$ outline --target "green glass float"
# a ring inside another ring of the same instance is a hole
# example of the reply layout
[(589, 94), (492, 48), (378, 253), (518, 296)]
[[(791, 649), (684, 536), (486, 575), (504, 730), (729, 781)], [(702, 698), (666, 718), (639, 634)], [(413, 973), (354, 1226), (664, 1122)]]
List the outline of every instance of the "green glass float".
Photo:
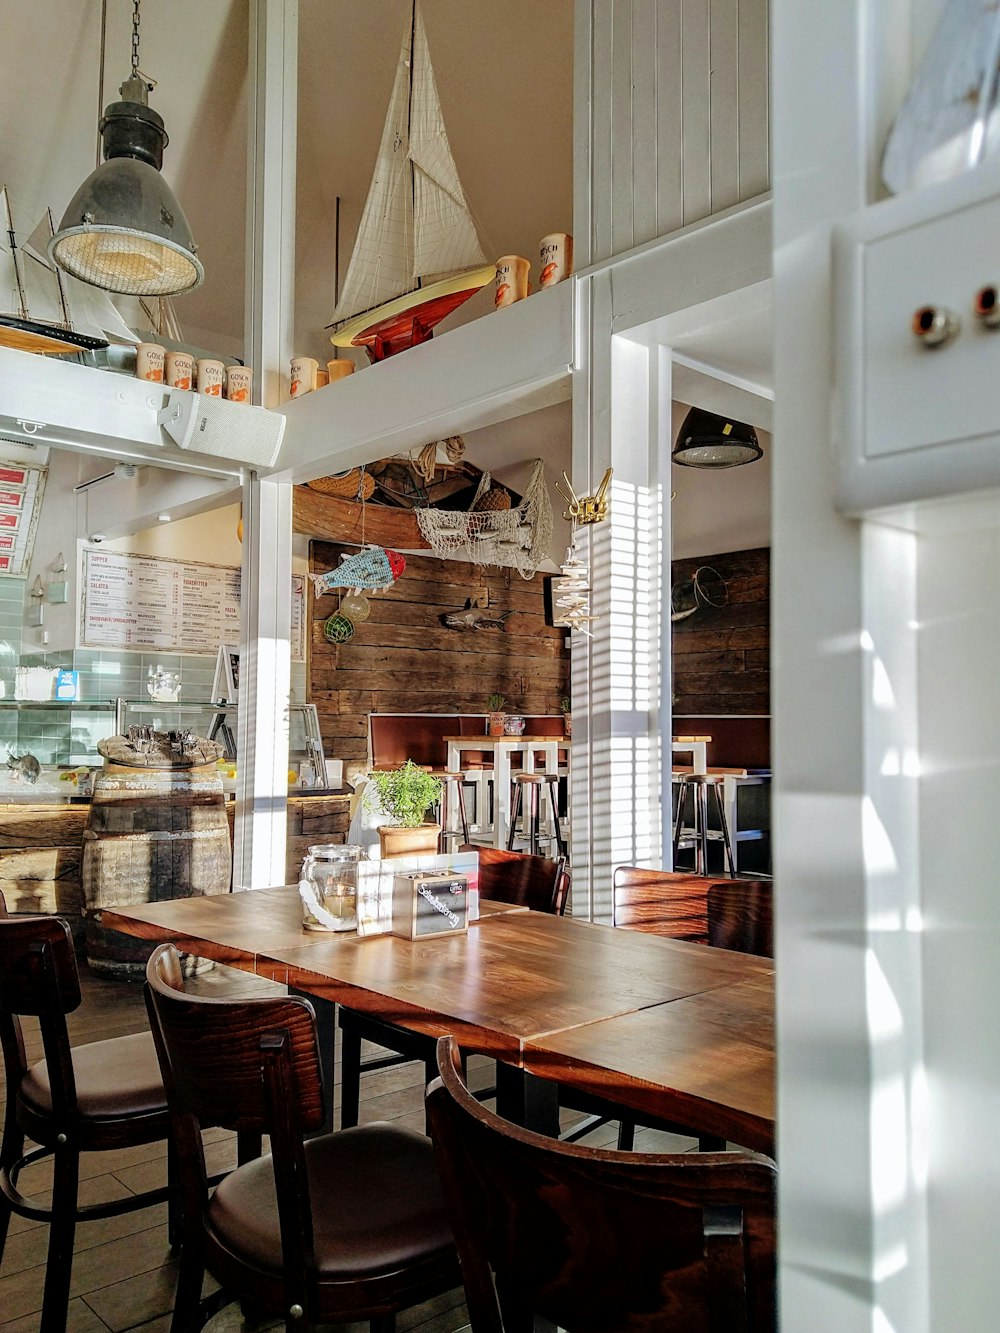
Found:
[(323, 632), (326, 639), (331, 643), (340, 644), (346, 643), (354, 636), (355, 628), (354, 622), (345, 615), (339, 612), (330, 616), (324, 623)]

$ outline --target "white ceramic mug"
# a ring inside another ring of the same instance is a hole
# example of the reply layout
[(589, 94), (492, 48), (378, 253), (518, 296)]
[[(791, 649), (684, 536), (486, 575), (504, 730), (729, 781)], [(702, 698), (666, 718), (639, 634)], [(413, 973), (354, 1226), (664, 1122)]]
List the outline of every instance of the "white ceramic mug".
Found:
[(197, 391), (203, 395), (221, 398), (225, 372), (224, 363), (218, 360), (210, 359), (199, 359), (196, 364), (197, 368)]
[(495, 285), (495, 308), (500, 309), (526, 297), (528, 293), (528, 278), (530, 263), (526, 258), (515, 255), (507, 255), (497, 259)]
[(543, 237), (540, 242), (540, 268), (539, 285), (542, 288), (556, 284), (571, 275), (573, 271), (573, 237), (566, 233), (552, 233)]
[(252, 396), (252, 389), (253, 373), (251, 368), (244, 366), (232, 365), (227, 367), (226, 374), (226, 396), (229, 401), (250, 404)]
[(193, 385), (194, 369), (194, 359), (190, 354), (177, 351), (167, 351), (165, 359), (165, 366), (166, 382), (169, 386), (190, 391)]
[(148, 382), (163, 383), (164, 377), (166, 350), (162, 345), (151, 343), (140, 343), (136, 350), (136, 364), (135, 377)]
[(318, 361), (311, 357), (295, 357), (291, 359), (290, 373), (291, 384), (290, 389), (291, 397), (294, 398), (315, 390), (317, 381)]

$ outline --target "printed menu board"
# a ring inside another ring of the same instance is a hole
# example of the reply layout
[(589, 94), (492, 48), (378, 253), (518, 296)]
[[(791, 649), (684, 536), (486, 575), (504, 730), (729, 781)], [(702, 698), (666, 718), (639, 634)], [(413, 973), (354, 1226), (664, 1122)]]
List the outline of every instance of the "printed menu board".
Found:
[[(201, 563), (85, 548), (80, 646), (138, 651), (155, 650), (216, 656), (220, 644), (239, 642), (240, 610), (240, 570)], [(291, 645), (293, 660), (304, 660), (304, 575), (291, 578)]]
[(46, 468), (31, 467), (0, 460), (0, 575), (24, 576), (30, 564), (41, 501), (44, 490)]

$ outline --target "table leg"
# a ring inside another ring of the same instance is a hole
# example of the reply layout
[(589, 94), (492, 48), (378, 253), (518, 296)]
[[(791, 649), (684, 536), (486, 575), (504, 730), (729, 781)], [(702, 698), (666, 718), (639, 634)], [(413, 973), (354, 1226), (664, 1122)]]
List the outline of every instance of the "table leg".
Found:
[(494, 834), (493, 842), (495, 847), (502, 848), (506, 846), (506, 837), (511, 805), (510, 790), (511, 775), (510, 758), (510, 747), (498, 741), (495, 747)]
[(498, 1060), (496, 1069), (497, 1113), (503, 1118), (553, 1138), (558, 1137), (559, 1125), (558, 1085), (555, 1081), (539, 1077)]
[(290, 995), (296, 995), (309, 1001), (315, 1011), (324, 1093), (325, 1117), (321, 1133), (330, 1133), (334, 1127), (335, 1048), (336, 1034), (336, 1005), (334, 1001), (326, 999), (313, 993), (300, 990), (290, 985), (288, 989)]

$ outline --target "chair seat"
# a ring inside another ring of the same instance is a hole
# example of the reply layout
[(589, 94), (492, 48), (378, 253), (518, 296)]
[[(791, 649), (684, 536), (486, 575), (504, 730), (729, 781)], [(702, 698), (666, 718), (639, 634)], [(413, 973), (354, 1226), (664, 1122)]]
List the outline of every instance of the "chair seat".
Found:
[[(316, 1266), (321, 1277), (344, 1282), (392, 1273), (423, 1262), (445, 1261), (453, 1250), (452, 1234), (445, 1217), (443, 1200), (430, 1140), (410, 1130), (378, 1122), (307, 1141), (305, 1149), (313, 1216)], [(226, 1250), (264, 1272), (280, 1275), (281, 1245), (271, 1157), (266, 1156), (243, 1165), (220, 1182), (208, 1206), (208, 1226), (213, 1239)]]
[[(162, 1113), (166, 1117), (165, 1094), (151, 1034), (147, 1032), (84, 1045), (73, 1048), (73, 1061), (79, 1114), (89, 1120), (102, 1121)], [(20, 1084), (20, 1097), (24, 1107), (38, 1116), (52, 1115), (52, 1098), (47, 1062), (43, 1060), (31, 1068)]]

